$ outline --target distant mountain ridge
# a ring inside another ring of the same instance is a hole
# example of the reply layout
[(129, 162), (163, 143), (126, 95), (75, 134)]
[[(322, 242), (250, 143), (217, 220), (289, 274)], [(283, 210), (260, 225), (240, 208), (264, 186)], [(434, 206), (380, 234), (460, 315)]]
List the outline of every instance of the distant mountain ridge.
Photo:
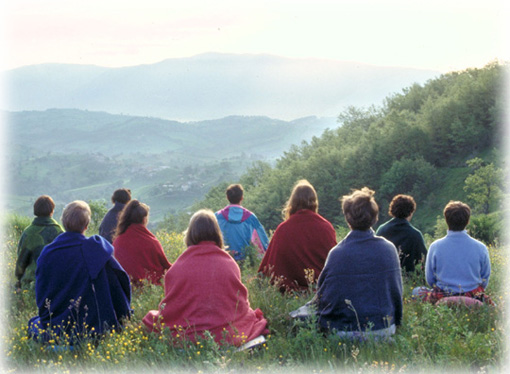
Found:
[(292, 121), (285, 121), (259, 116), (231, 116), (215, 120), (188, 122), (173, 121), (150, 117), (119, 115), (102, 112), (85, 111), (76, 109), (50, 109), (43, 111), (6, 112), (5, 116), (10, 144), (30, 148), (38, 152), (50, 152), (63, 154), (78, 153), (82, 154), (99, 153), (106, 156), (143, 154), (152, 155), (171, 152), (176, 155), (197, 160), (219, 160), (241, 154), (256, 155), (258, 159), (274, 160), (292, 145), (311, 140), (312, 136), (320, 136), (325, 129), (339, 127), (336, 118), (307, 117)]
[(288, 120), (311, 116), (327, 117), (336, 116), (348, 106), (367, 106), (380, 103), (385, 97), (415, 83), (421, 84), (439, 75), (437, 71), (395, 67), (382, 67), (350, 62), (310, 59), (293, 59), (267, 55), (239, 55), (208, 53), (192, 57), (168, 59), (158, 63), (118, 68), (111, 68), (88, 65), (56, 64), (42, 64), (23, 67), (3, 72), (7, 99), (2, 109), (11, 111), (44, 110), (51, 108), (68, 108), (189, 121), (222, 118), (233, 115), (248, 116), (263, 116)]

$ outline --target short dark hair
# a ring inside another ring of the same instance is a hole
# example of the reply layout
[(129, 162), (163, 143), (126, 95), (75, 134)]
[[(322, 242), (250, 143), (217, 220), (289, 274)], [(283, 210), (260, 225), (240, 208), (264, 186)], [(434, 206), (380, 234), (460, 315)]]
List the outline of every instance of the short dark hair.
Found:
[(115, 190), (111, 198), (112, 202), (113, 203), (118, 202), (122, 204), (125, 204), (131, 200), (131, 189), (122, 188), (120, 189)]
[(391, 202), (389, 208), (388, 212), (390, 216), (397, 218), (406, 218), (415, 212), (416, 208), (416, 204), (414, 199), (412, 196), (408, 195), (399, 194), (394, 197)]
[(184, 240), (187, 247), (198, 244), (203, 241), (213, 241), (218, 247), (223, 248), (223, 237), (216, 217), (212, 211), (207, 209), (202, 209), (193, 214), (190, 220), (189, 225), (186, 231)]
[(363, 187), (361, 190), (354, 190), (350, 195), (346, 195), (341, 198), (342, 208), (346, 220), (352, 230), (367, 230), (377, 222), (378, 218), (379, 208), (373, 196), (375, 192), (367, 187)]
[(53, 200), (50, 196), (46, 195), (41, 195), (43, 196), (38, 197), (34, 204), (33, 209), (34, 215), (38, 217), (49, 217), (53, 212), (55, 208), (55, 204)]
[(464, 230), (469, 222), (471, 212), (470, 207), (466, 204), (460, 201), (450, 201), (445, 207), (443, 212), (446, 222), (450, 231), (460, 231)]
[(244, 190), (241, 184), (233, 184), (229, 185), (226, 191), (227, 198), (230, 203), (233, 204), (239, 204), (243, 198)]

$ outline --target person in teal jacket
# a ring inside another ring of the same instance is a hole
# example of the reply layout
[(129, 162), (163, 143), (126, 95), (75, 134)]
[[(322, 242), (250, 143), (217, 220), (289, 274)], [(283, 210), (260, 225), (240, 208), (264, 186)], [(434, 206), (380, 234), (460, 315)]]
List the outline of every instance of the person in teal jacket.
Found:
[(413, 272), (417, 266), (421, 265), (423, 267), (427, 253), (425, 242), (422, 233), (411, 224), (410, 222), (416, 209), (416, 204), (414, 198), (409, 195), (399, 194), (393, 198), (390, 204), (388, 212), (392, 218), (377, 229), (376, 235), (381, 236), (392, 242), (398, 250), (400, 259), (401, 268), (406, 272)]
[(17, 279), (16, 288), (23, 289), (33, 288), (38, 257), (45, 246), (53, 241), (59, 235), (64, 231), (60, 225), (52, 218), (55, 206), (54, 202), (50, 196), (42, 195), (35, 201), (33, 209), (36, 217), (33, 221), (23, 232), (18, 245), (17, 254), (17, 260), (15, 270), (15, 275)]
[(244, 190), (241, 184), (231, 184), (226, 191), (227, 198), (230, 204), (223, 209), (215, 213), (217, 219), (228, 250), (236, 261), (243, 261), (247, 255), (246, 249), (253, 243), (262, 257), (267, 249), (269, 242), (266, 232), (256, 216), (250, 211), (240, 205), (243, 199)]

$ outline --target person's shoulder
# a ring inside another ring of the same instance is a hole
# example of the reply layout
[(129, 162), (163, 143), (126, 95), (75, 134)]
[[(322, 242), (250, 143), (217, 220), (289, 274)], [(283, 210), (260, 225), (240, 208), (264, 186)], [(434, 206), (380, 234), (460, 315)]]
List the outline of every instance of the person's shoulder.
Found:
[(482, 242), (479, 240), (469, 235), (467, 235), (468, 237), (474, 245), (476, 245), (481, 249), (488, 250), (487, 246)]
[(101, 250), (111, 255), (113, 252), (113, 245), (100, 235), (93, 235), (84, 239), (85, 245), (86, 245), (97, 250)]
[(421, 236), (423, 235), (421, 231), (422, 230), (420, 230), (413, 225), (414, 224), (409, 223), (409, 228), (410, 232), (414, 235), (417, 235)]
[(375, 235), (377, 236), (374, 236), (373, 240), (375, 240), (377, 244), (378, 245), (386, 250), (396, 251), (396, 247), (395, 247), (394, 243), (384, 237)]
[(388, 229), (389, 225), (392, 220), (391, 219), (383, 223), (377, 228), (376, 233), (378, 235), (382, 232), (386, 231)]

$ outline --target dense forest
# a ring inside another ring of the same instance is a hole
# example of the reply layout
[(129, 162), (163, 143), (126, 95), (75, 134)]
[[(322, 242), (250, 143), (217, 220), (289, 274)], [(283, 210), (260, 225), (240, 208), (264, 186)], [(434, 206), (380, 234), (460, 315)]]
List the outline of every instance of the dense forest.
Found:
[[(509, 65), (493, 62), (483, 67), (445, 74), (422, 85), (416, 84), (386, 98), (380, 107), (357, 108), (352, 106), (338, 116), (341, 126), (333, 130), (326, 130), (321, 136), (292, 147), (273, 165), (258, 161), (238, 180), (245, 188), (244, 206), (254, 211), (266, 228), (272, 230), (281, 222), (281, 210), (295, 182), (303, 178), (308, 179), (315, 187), (319, 196), (319, 212), (339, 228), (345, 226), (338, 199), (352, 189), (367, 186), (375, 190), (380, 209), (380, 223), (388, 218), (387, 209), (390, 200), (396, 193), (412, 194), (419, 205), (412, 222), (425, 233), (433, 233), (444, 206), (449, 200), (462, 200), (471, 204), (475, 214), (484, 214), (501, 211), (502, 193), (502, 151), (504, 136), (504, 77)], [(203, 207), (218, 209), (226, 204), (224, 191), (227, 184), (223, 183), (211, 189), (204, 200), (196, 204), (194, 208)], [(181, 228), (186, 218), (169, 216), (163, 224)]]

